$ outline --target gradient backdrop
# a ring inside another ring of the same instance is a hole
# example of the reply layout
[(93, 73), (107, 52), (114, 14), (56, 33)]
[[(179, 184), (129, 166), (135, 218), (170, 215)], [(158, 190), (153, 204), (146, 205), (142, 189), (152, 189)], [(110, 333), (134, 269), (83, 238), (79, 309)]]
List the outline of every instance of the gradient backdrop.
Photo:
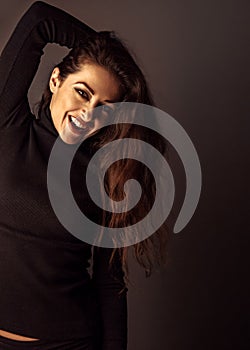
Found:
[[(250, 348), (250, 329), (249, 320), (250, 300), (249, 277), (250, 247), (248, 218), (249, 212), (249, 144), (249, 102), (250, 84), (249, 59), (250, 27), (249, 23), (250, 1), (210, 0), (148, 0), (64, 1), (50, 0), (51, 4), (62, 8), (85, 22), (97, 30), (116, 30), (135, 53), (152, 89), (158, 107), (172, 115), (187, 131), (197, 150), (202, 167), (203, 185), (200, 202), (193, 218), (182, 232), (171, 236), (168, 253), (169, 261), (167, 268), (147, 279), (131, 258), (130, 265), (132, 284), (128, 292), (129, 312), (129, 350), (223, 350), (241, 350)], [(0, 49), (4, 45), (20, 16), (33, 1), (27, 0), (9, 0), (0, 6)], [(51, 45), (47, 49), (36, 80), (30, 94), (31, 102), (37, 102), (48, 77), (48, 72), (66, 51)], [(175, 207), (176, 214), (183, 199), (185, 188), (183, 169), (177, 155), (172, 152), (177, 192)]]

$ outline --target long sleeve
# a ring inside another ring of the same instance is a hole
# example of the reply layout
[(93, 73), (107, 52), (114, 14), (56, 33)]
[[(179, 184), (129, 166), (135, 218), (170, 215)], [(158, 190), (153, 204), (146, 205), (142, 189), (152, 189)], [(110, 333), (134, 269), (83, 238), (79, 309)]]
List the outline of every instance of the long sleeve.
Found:
[[(29, 233), (33, 231), (40, 236), (38, 240), (31, 240), (32, 250), (27, 243), (18, 243), (16, 231), (11, 239), (18, 250), (20, 245), (20, 255), (14, 255), (14, 265), (12, 251), (3, 254), (7, 264), (2, 264), (2, 271), (6, 271), (8, 263), (18, 275), (21, 281), (27, 281), (22, 286), (21, 293), (13, 296), (14, 304), (11, 300), (7, 283), (6, 292), (2, 290), (1, 296), (5, 309), (2, 315), (9, 315), (5, 321), (6, 326), (17, 333), (21, 331), (28, 336), (33, 327), (35, 337), (57, 336), (64, 337), (76, 337), (83, 336), (88, 333), (92, 323), (88, 318), (95, 317), (95, 311), (91, 313), (92, 303), (85, 305), (89, 301), (85, 287), (84, 275), (79, 262), (85, 260), (78, 245), (70, 243), (65, 252), (59, 243), (60, 249), (53, 247), (61, 233), (62, 228), (51, 213), (50, 207), (47, 196), (46, 169), (47, 163), (43, 163), (47, 156), (43, 158), (43, 151), (49, 149), (54, 137), (41, 132), (41, 125), (36, 121), (31, 123), (32, 127), (26, 127), (27, 120), (31, 121), (31, 115), (27, 97), (28, 91), (39, 65), (44, 47), (49, 43), (54, 43), (71, 48), (79, 45), (84, 39), (88, 33), (95, 32), (90, 27), (63, 11), (45, 3), (38, 1), (33, 4), (20, 20), (2, 53), (0, 59), (0, 130), (13, 126), (21, 128), (8, 131), (2, 141), (4, 151), (8, 146), (8, 152), (2, 152), (7, 160), (4, 164), (6, 174), (12, 175), (1, 178), (0, 184), (6, 193), (7, 184), (9, 191), (7, 202), (3, 196), (0, 202), (3, 221), (9, 219), (5, 212), (15, 215), (12, 223), (15, 229)], [(125, 350), (127, 339), (127, 314), (126, 293), (120, 261), (116, 256), (114, 264), (115, 270), (111, 271), (109, 267), (109, 260), (112, 249), (94, 248), (93, 284), (101, 316), (101, 325), (100, 350)], [(33, 284), (31, 289), (26, 286), (32, 285), (29, 279), (30, 275), (37, 281), (34, 276), (36, 271), (33, 265), (40, 269), (41, 276), (45, 276), (44, 289), (49, 291), (45, 298)], [(74, 285), (66, 284), (67, 280), (64, 276), (66, 267), (70, 260), (77, 261), (66, 273), (70, 276), (79, 272), (81, 280), (77, 281), (79, 289)], [(61, 283), (65, 283), (66, 287), (60, 290), (60, 298), (53, 298), (57, 296), (54, 286), (61, 272)], [(62, 268), (59, 272), (53, 265), (53, 258), (59, 258)], [(41, 245), (40, 238), (48, 234), (49, 238), (45, 250)], [(53, 271), (49, 287), (46, 282), (49, 277), (44, 271)], [(15, 210), (8, 210), (6, 203), (10, 206), (14, 204)], [(30, 304), (27, 300), (27, 287), (30, 294)], [(27, 174), (30, 174), (31, 181), (27, 184)], [(1, 246), (3, 252), (5, 248), (2, 237)], [(19, 303), (24, 307), (24, 311), (20, 312)], [(74, 291), (74, 299), (67, 296)], [(69, 261), (64, 261), (64, 255), (69, 257)], [(13, 325), (14, 314), (17, 325)], [(72, 315), (72, 320), (64, 316)], [(25, 166), (21, 162), (25, 158)], [(11, 159), (15, 155), (15, 162)], [(24, 239), (22, 234), (19, 239)], [(26, 214), (29, 207), (29, 215)], [(31, 324), (27, 320), (32, 320)]]
[[(41, 57), (43, 54), (43, 48), (49, 43), (54, 43), (71, 48), (77, 45), (89, 33), (94, 31), (91, 28), (67, 13), (57, 8), (42, 2), (38, 1), (31, 6), (18, 23), (12, 35), (2, 53), (0, 59), (0, 129), (12, 125), (18, 126), (25, 122), (25, 118), (30, 111), (27, 97), (28, 91), (39, 65)], [(19, 112), (23, 116), (23, 120), (15, 120), (14, 116)]]
[(116, 251), (112, 264), (109, 264), (109, 260), (112, 253), (112, 249), (102, 248), (94, 248), (93, 279), (94, 285), (96, 289), (98, 302), (99, 300), (101, 315), (101, 328), (102, 332), (101, 337), (101, 346), (100, 350), (123, 350), (127, 349), (127, 289), (124, 282), (124, 273), (123, 273), (119, 256), (118, 251)]

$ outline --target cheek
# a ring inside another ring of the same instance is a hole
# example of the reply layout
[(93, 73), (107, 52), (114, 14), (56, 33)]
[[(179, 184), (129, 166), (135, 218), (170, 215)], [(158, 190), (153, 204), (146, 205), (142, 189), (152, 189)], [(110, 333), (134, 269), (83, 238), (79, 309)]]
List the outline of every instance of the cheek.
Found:
[(68, 113), (73, 112), (82, 108), (82, 102), (75, 96), (74, 91), (62, 90), (57, 94), (52, 96), (51, 103), (51, 112), (53, 121), (56, 126), (63, 122), (65, 118)]
[(93, 120), (94, 120), (93, 125), (94, 123), (94, 129), (96, 130), (101, 128), (113, 122), (114, 122), (113, 119), (107, 116), (102, 114), (101, 112), (100, 115), (96, 116)]
[(69, 106), (68, 103), (67, 99), (59, 97), (58, 97), (53, 100), (52, 101), (51, 108), (52, 116), (54, 111), (54, 117), (56, 117), (58, 119), (62, 119), (64, 116), (68, 108), (70, 108), (70, 104)]
[(60, 109), (66, 113), (68, 112), (72, 112), (72, 111), (81, 109), (83, 105), (82, 101), (79, 101), (73, 93), (69, 94), (65, 94), (62, 98), (60, 102)]

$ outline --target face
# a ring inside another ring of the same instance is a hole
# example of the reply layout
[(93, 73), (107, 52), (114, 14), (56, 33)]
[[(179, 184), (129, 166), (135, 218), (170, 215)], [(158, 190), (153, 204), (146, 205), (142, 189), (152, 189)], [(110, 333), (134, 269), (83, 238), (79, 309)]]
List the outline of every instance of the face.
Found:
[[(105, 118), (108, 118), (109, 113), (115, 107), (111, 104), (120, 100), (120, 84), (114, 76), (104, 68), (98, 65), (91, 63), (85, 63), (78, 72), (71, 74), (63, 81), (60, 80), (60, 72), (58, 68), (54, 69), (50, 78), (50, 89), (52, 93), (50, 108), (53, 123), (61, 138), (65, 143), (72, 144), (78, 143), (92, 134), (101, 127)], [(94, 108), (101, 106), (94, 113)]]

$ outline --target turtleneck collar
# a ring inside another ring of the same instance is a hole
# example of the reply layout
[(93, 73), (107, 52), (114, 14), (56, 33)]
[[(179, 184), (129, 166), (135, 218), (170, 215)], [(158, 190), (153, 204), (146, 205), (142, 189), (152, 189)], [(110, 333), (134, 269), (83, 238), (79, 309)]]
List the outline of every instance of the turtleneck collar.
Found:
[(49, 105), (47, 105), (42, 109), (38, 118), (38, 120), (39, 124), (53, 135), (56, 137), (58, 137), (58, 132), (55, 127), (53, 122)]

